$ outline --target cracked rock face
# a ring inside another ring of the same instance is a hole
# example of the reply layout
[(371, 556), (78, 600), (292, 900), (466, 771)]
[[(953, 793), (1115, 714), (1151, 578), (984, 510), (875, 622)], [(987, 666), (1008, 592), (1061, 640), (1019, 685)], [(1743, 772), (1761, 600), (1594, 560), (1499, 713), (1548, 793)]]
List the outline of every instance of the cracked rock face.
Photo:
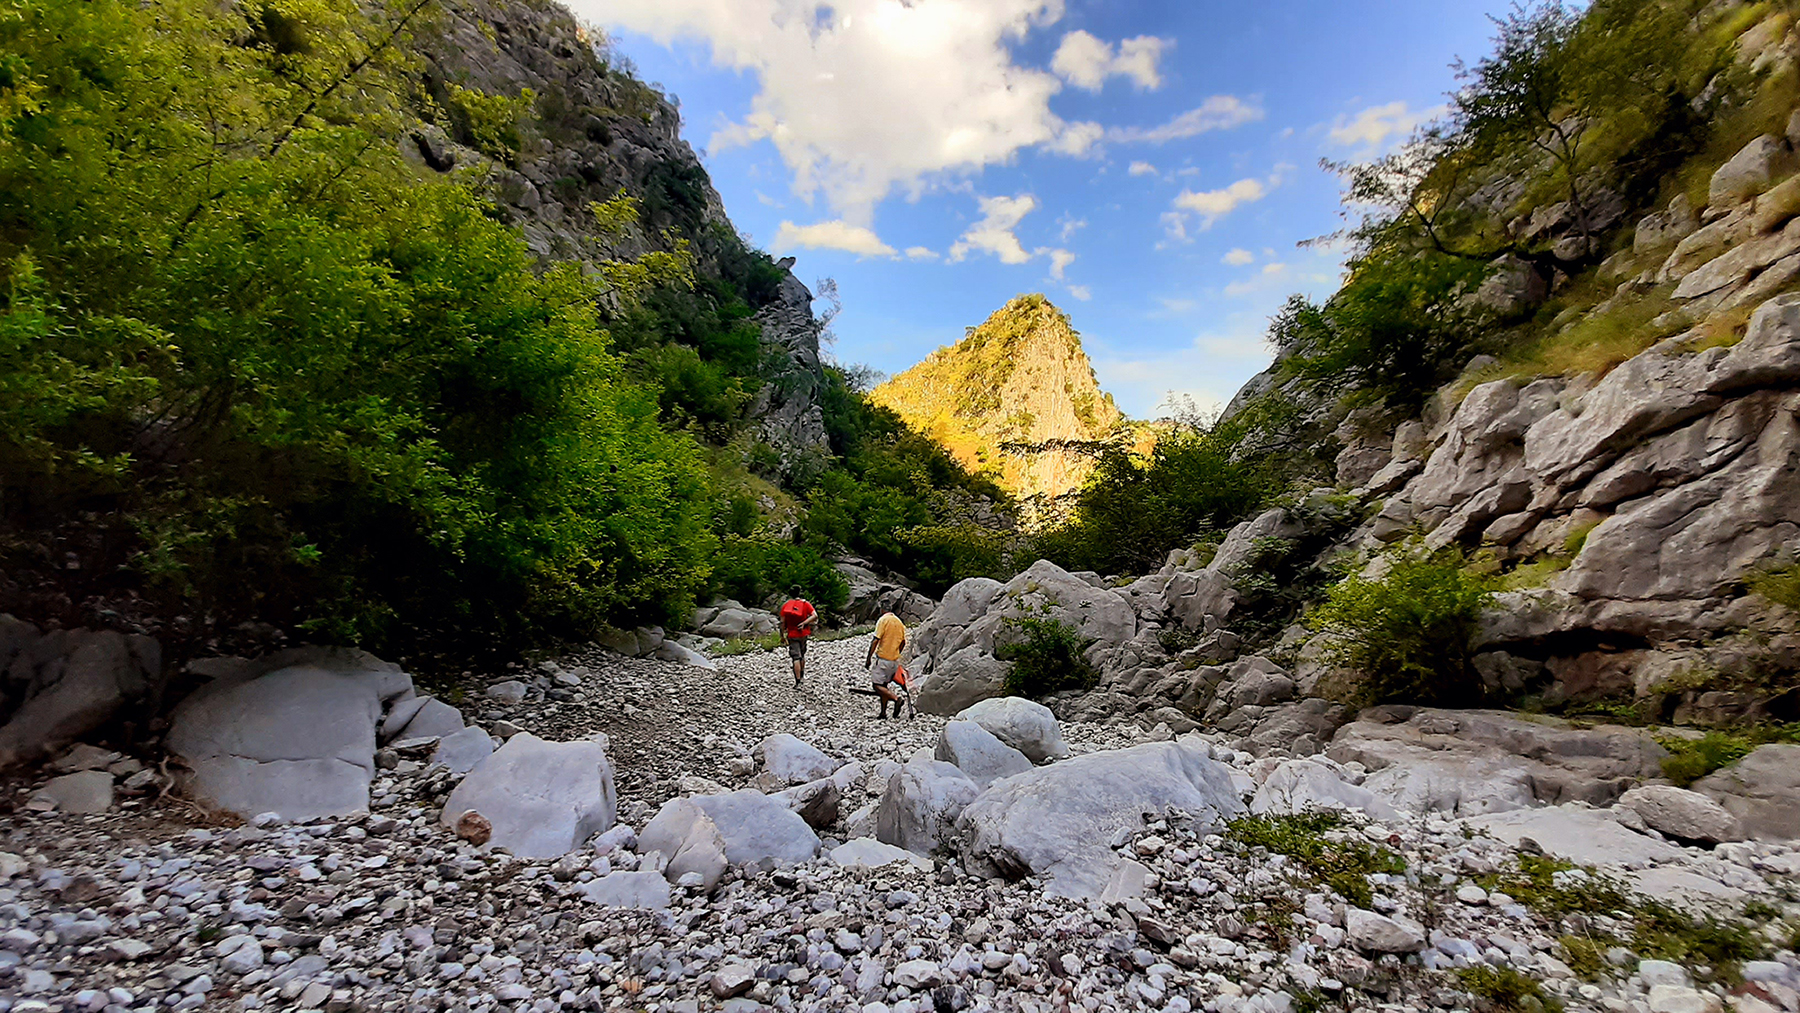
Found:
[(270, 811), (289, 821), (356, 813), (367, 809), (382, 700), (374, 686), (352, 675), (311, 666), (297, 666), (246, 679), (221, 679), (195, 692), (173, 714), (167, 746), (187, 766), (186, 789), (200, 800), (246, 817)]

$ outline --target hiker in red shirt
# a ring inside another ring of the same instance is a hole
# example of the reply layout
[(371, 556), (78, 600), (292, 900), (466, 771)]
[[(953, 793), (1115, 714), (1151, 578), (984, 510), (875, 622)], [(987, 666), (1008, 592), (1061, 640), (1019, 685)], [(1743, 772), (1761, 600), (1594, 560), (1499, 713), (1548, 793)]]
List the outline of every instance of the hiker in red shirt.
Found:
[(818, 614), (813, 605), (794, 592), (794, 596), (780, 607), (779, 613), (792, 664), (796, 690), (802, 685), (807, 642), (818, 622)]

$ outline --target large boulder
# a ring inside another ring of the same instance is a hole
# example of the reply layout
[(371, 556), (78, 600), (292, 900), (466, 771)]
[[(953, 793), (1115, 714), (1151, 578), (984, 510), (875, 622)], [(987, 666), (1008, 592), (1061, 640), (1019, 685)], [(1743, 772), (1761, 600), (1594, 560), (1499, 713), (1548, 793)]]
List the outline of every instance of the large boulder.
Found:
[(969, 776), (983, 790), (996, 779), (1031, 769), (1033, 765), (1021, 752), (1005, 744), (979, 724), (968, 720), (952, 720), (944, 726), (934, 750), (934, 759), (952, 764)]
[(763, 611), (728, 607), (719, 609), (705, 625), (699, 627), (697, 631), (701, 636), (723, 639), (734, 639), (755, 636), (764, 636), (774, 633), (778, 626), (778, 621), (773, 614)]
[[(385, 702), (411, 692), (411, 679), (399, 668), (354, 651), (284, 652), (217, 678), (188, 697), (173, 712), (166, 743), (185, 769), (184, 788), (202, 803), (248, 817), (271, 811), (290, 821), (367, 811), (377, 729)], [(296, 660), (300, 663), (261, 672), (270, 661)]]
[(1551, 806), (1472, 817), (1463, 821), (1468, 827), (1487, 834), (1516, 849), (1527, 837), (1546, 854), (1579, 864), (1590, 865), (1612, 864), (1632, 868), (1678, 862), (1684, 855), (1681, 848), (1628, 829), (1601, 811), (1575, 806)]
[(1013, 776), (996, 784), (965, 807), (958, 823), (968, 836), (963, 854), (970, 867), (991, 876), (1043, 875), (1050, 895), (1090, 899), (1100, 897), (1118, 870), (1119, 857), (1108, 844), (1121, 832), (1142, 829), (1146, 814), (1181, 813), (1203, 830), (1215, 829), (1243, 809), (1226, 768), (1209, 758), (1205, 744), (1189, 738), (1085, 755)]
[(753, 748), (752, 757), (759, 768), (784, 785), (798, 785), (828, 777), (844, 763), (829, 757), (815, 747), (788, 733), (779, 733), (765, 738)]
[(1670, 785), (1646, 785), (1624, 792), (1616, 806), (1636, 813), (1648, 827), (1673, 838), (1704, 843), (1718, 843), (1740, 839), (1742, 835), (1737, 820), (1718, 802), (1701, 793)]
[(1002, 586), (990, 581), (965, 581), (953, 586), (930, 620), (919, 629), (909, 649), (910, 669), (920, 677), (915, 703), (926, 712), (949, 714), (1000, 691), (1009, 666), (994, 659), (995, 649), (1022, 636), (1014, 620), (1026, 617), (1043, 618), (1067, 624), (1092, 643), (1089, 660), (1130, 640), (1137, 632), (1138, 616), (1131, 602), (1115, 591), (1071, 573), (1045, 560), (1040, 560)]
[(692, 800), (676, 798), (667, 800), (638, 837), (637, 852), (659, 863), (668, 881), (675, 882), (688, 873), (699, 873), (704, 889), (709, 892), (717, 886), (729, 864), (724, 839), (717, 826), (702, 808)]
[(980, 646), (972, 643), (940, 662), (920, 680), (913, 695), (914, 703), (918, 710), (927, 714), (949, 715), (958, 713), (974, 703), (1000, 695), (1011, 666)]
[(125, 704), (141, 699), (161, 674), (161, 655), (159, 643), (150, 637), (84, 629), (60, 630), (41, 635), (35, 626), (0, 614), (0, 668), (6, 675), (0, 682), (0, 706), (11, 711), (11, 718), (0, 729), (0, 769), (47, 756), (110, 721)]
[(688, 800), (710, 818), (724, 841), (726, 858), (734, 866), (770, 860), (781, 865), (808, 861), (817, 855), (821, 841), (803, 818), (787, 806), (782, 799), (749, 788), (721, 795), (698, 796)]
[(453, 828), (464, 811), (475, 810), (493, 825), (490, 844), (523, 858), (553, 858), (575, 850), (596, 834), (610, 829), (616, 821), (617, 800), (613, 770), (600, 741), (551, 742), (522, 731), (509, 738), (501, 748), (479, 763), (450, 794), (439, 819)]
[(462, 714), (457, 708), (433, 697), (427, 696), (395, 701), (380, 727), (380, 741), (384, 744), (411, 738), (450, 737), (464, 730), (465, 724)]
[(890, 775), (875, 812), (875, 837), (883, 843), (901, 847), (919, 855), (953, 847), (956, 835), (956, 823), (963, 810), (981, 792), (974, 781), (952, 764), (916, 756)]
[(1800, 744), (1768, 744), (1759, 747), (1737, 763), (1708, 775), (1693, 784), (1693, 789), (1713, 799), (1738, 820), (1744, 834), (1759, 840), (1772, 841), (1800, 840)]
[(1022, 753), (1033, 763), (1042, 763), (1048, 760), (1059, 760), (1069, 755), (1069, 746), (1063, 742), (1062, 730), (1050, 708), (1022, 697), (1011, 696), (982, 701), (956, 714), (958, 721), (972, 721), (984, 728), (996, 738)]

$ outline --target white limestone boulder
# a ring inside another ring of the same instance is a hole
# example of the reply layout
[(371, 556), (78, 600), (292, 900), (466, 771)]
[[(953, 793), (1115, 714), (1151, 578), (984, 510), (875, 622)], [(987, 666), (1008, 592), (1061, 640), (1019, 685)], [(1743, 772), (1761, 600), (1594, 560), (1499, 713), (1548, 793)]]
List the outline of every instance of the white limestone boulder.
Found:
[(988, 731), (1003, 743), (1017, 750), (1034, 764), (1069, 757), (1069, 750), (1061, 735), (1060, 726), (1053, 712), (1047, 706), (1019, 697), (1004, 697), (981, 701), (957, 713), (956, 718), (973, 722)]
[(965, 807), (976, 798), (980, 791), (974, 781), (952, 764), (931, 759), (928, 755), (913, 758), (890, 775), (875, 812), (875, 836), (880, 841), (922, 855), (954, 846), (957, 820)]
[(578, 849), (590, 838), (611, 828), (616, 820), (617, 799), (613, 771), (603, 744), (595, 741), (551, 742), (526, 732), (518, 732), (489, 757), (477, 764), (450, 794), (439, 819), (452, 828), (463, 813), (472, 809), (492, 823), (490, 844), (523, 858), (554, 858)]
[(1226, 768), (1208, 757), (1206, 744), (1195, 740), (1155, 743), (1085, 755), (1007, 778), (980, 795), (962, 811), (958, 826), (967, 836), (962, 855), (971, 868), (990, 876), (1044, 876), (1051, 896), (1098, 898), (1118, 871), (1119, 857), (1108, 844), (1117, 834), (1142, 829), (1146, 814), (1177, 813), (1191, 819), (1201, 831), (1215, 829), (1244, 810)]
[(1021, 752), (1005, 744), (977, 723), (967, 720), (952, 720), (945, 725), (934, 748), (933, 759), (953, 764), (984, 790), (996, 779), (1031, 769), (1033, 765)]

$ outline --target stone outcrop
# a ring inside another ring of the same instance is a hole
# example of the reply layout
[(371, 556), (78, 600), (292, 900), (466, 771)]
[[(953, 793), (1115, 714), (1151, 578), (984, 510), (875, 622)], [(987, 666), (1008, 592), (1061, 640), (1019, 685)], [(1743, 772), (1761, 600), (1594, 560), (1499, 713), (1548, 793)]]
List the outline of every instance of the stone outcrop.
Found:
[(1554, 718), (1531, 718), (1495, 711), (1455, 711), (1402, 707), (1372, 708), (1357, 721), (1340, 728), (1325, 752), (1338, 763), (1359, 763), (1371, 773), (1363, 786), (1385, 796), (1397, 807), (1416, 812), (1438, 811), (1467, 815), (1508, 811), (1540, 804), (1575, 802), (1606, 806), (1643, 780), (1660, 776), (1660, 762), (1668, 752), (1643, 730), (1611, 726), (1583, 729)]
[[(547, 262), (629, 258), (685, 240), (700, 272), (715, 276), (739, 256), (735, 231), (703, 165), (682, 135), (679, 109), (661, 93), (610, 65), (593, 47), (578, 21), (560, 5), (484, 0), (457, 0), (446, 5), (436, 26), (417, 40), (424, 59), (418, 77), (422, 121), (404, 140), (401, 153), (423, 174), (481, 171), (500, 216), (520, 226), (531, 252)], [(778, 451), (785, 469), (830, 452), (818, 398), (825, 379), (819, 349), (821, 326), (812, 311), (813, 294), (790, 272), (791, 260), (775, 265), (775, 281), (746, 286), (745, 294), (775, 364), (775, 375), (760, 388), (749, 410), (759, 437)], [(450, 85), (510, 98), (527, 88), (556, 101), (539, 101), (517, 157), (502, 163), (479, 151), (463, 120), (441, 112), (455, 107)], [(601, 232), (587, 208), (620, 192), (642, 199), (640, 223), (621, 234)]]
[(249, 817), (272, 811), (283, 819), (296, 820), (366, 811), (379, 723), (388, 704), (413, 694), (411, 678), (399, 667), (355, 650), (302, 648), (231, 666), (237, 670), (220, 676), (185, 699), (172, 713), (166, 745), (183, 766), (183, 789), (205, 804)]
[(1042, 559), (1003, 585), (984, 578), (968, 579), (951, 588), (933, 616), (914, 633), (909, 649), (909, 670), (921, 677), (915, 703), (928, 713), (953, 714), (982, 699), (998, 695), (1006, 665), (993, 659), (995, 648), (1021, 636), (1014, 621), (1024, 617), (1049, 619), (1067, 624), (1093, 643), (1087, 650), (1091, 659), (1132, 639), (1138, 632), (1137, 613), (1121, 594), (1078, 577)]
[(1800, 744), (1768, 744), (1759, 747), (1737, 763), (1696, 781), (1692, 789), (1715, 800), (1738, 821), (1741, 829), (1747, 836), (1764, 840), (1800, 840)]
[(161, 679), (161, 651), (157, 641), (149, 637), (83, 629), (42, 632), (34, 625), (0, 614), (0, 711), (11, 715), (0, 729), (0, 769), (45, 757), (113, 720), (123, 706), (141, 700)]

